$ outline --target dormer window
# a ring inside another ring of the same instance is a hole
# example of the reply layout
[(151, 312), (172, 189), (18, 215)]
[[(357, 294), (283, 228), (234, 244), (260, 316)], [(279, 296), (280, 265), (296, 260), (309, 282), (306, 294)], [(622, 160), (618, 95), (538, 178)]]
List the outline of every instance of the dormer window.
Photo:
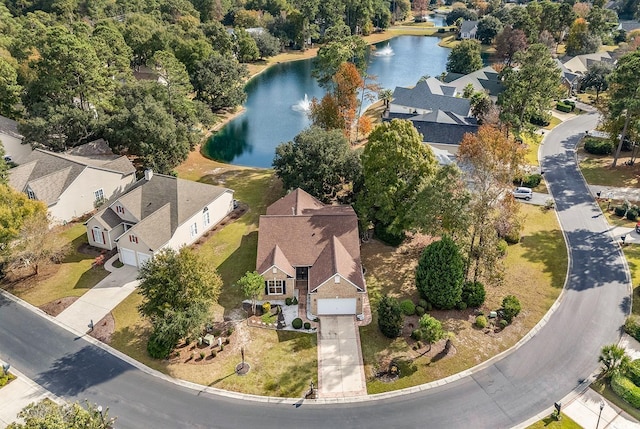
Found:
[(120, 214), (124, 214), (125, 212), (124, 207), (120, 205), (116, 205), (116, 213)]
[(95, 191), (94, 192), (95, 201), (102, 201), (104, 198), (104, 192), (102, 188), (99, 189)]
[(29, 188), (27, 188), (27, 195), (29, 199), (36, 200), (36, 196), (34, 192)]
[(138, 242), (138, 237), (132, 234), (130, 234), (129, 237), (129, 241), (137, 244)]

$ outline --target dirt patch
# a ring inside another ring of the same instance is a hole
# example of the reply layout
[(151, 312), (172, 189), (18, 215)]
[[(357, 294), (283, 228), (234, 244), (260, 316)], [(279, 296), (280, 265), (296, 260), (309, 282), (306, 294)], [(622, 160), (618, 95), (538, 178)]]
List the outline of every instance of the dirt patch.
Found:
[(37, 286), (39, 283), (44, 282), (56, 274), (59, 264), (42, 264), (39, 266), (38, 275), (34, 274), (34, 270), (31, 268), (27, 268), (19, 269), (8, 272), (6, 276), (2, 281), (2, 287), (9, 292), (17, 295), (30, 289)]
[(94, 326), (93, 330), (89, 332), (89, 335), (106, 344), (109, 344), (115, 329), (115, 320), (112, 314), (110, 312), (98, 322)]
[(79, 297), (64, 297), (40, 306), (39, 308), (49, 315), (55, 317), (59, 315), (63, 311), (76, 301)]

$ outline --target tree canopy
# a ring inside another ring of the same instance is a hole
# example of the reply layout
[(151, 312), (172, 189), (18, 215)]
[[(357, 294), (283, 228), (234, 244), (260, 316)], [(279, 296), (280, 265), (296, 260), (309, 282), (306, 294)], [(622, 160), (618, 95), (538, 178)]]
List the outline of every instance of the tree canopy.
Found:
[(143, 299), (138, 311), (152, 323), (153, 332), (149, 340), (148, 350), (152, 357), (166, 357), (181, 338), (192, 337), (200, 331), (211, 315), (212, 305), (217, 301), (222, 285), (222, 281), (216, 271), (209, 266), (202, 258), (191, 249), (184, 247), (178, 251), (167, 249), (162, 250), (140, 268), (139, 277), (140, 282), (139, 289)]
[(482, 68), (483, 63), (480, 54), (480, 48), (479, 43), (475, 40), (471, 40), (467, 39), (462, 41), (451, 50), (447, 61), (446, 70), (452, 73), (468, 74), (473, 72)]
[(48, 399), (45, 399), (39, 402), (30, 404), (20, 411), (18, 415), (24, 422), (15, 422), (8, 425), (6, 429), (113, 429), (116, 419), (109, 416), (108, 408), (104, 410), (100, 409), (95, 404), (85, 401), (85, 407), (78, 403), (66, 404), (58, 404)]
[(351, 201), (354, 188), (361, 182), (362, 168), (360, 157), (360, 152), (351, 149), (348, 141), (340, 130), (331, 130), (327, 131), (317, 127), (312, 127), (298, 134), (293, 141), (279, 145), (276, 149), (276, 153), (273, 163), (276, 173), (282, 180), (285, 189), (294, 189), (299, 187), (324, 202), (329, 202), (338, 198), (344, 201)]

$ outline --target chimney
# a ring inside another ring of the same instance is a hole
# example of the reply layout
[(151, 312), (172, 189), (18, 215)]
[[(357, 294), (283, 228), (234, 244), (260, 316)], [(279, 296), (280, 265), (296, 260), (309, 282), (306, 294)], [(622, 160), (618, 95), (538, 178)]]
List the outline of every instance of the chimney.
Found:
[(150, 181), (153, 176), (153, 170), (151, 169), (145, 169), (144, 174), (144, 176), (145, 180)]

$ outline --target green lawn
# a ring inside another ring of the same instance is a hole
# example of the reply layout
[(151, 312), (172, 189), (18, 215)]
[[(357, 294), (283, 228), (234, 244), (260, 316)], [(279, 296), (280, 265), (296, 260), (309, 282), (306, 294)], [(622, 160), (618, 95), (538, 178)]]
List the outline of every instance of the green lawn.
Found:
[(630, 269), (633, 291), (632, 298), (632, 313), (640, 316), (640, 245), (627, 245), (623, 247), (623, 251)]
[(574, 421), (569, 418), (565, 414), (561, 413), (561, 420), (557, 421), (555, 417), (551, 416), (547, 417), (528, 427), (527, 429), (581, 429), (582, 427)]
[(538, 154), (539, 148), (543, 137), (537, 134), (528, 133), (524, 133), (521, 137), (523, 141), (527, 148), (527, 151), (525, 155), (525, 164), (529, 165), (539, 166)]
[(622, 152), (616, 167), (612, 169), (613, 156), (594, 155), (586, 153), (582, 148), (578, 149), (579, 166), (585, 179), (589, 184), (615, 187), (636, 187), (640, 186), (638, 178), (640, 174), (640, 163), (636, 163), (632, 166), (625, 165), (625, 161), (629, 160), (630, 152)]
[[(522, 204), (521, 208), (526, 218), (522, 243), (509, 246), (505, 260), (505, 281), (501, 284), (486, 284), (487, 298), (482, 308), (485, 314), (500, 307), (502, 298), (510, 293), (516, 295), (522, 304), (523, 314), (510, 326), (502, 332), (490, 336), (473, 327), (473, 310), (440, 312), (430, 313), (443, 322), (445, 329), (454, 334), (455, 355), (443, 358), (425, 356), (420, 357), (412, 350), (411, 341), (403, 337), (391, 340), (383, 336), (378, 329), (375, 311), (376, 305), (382, 295), (387, 294), (397, 298), (417, 300), (414, 278), (415, 268), (421, 249), (395, 249), (375, 243), (368, 243), (362, 247), (363, 263), (367, 270), (366, 278), (374, 319), (370, 325), (360, 328), (363, 356), (368, 377), (367, 388), (369, 393), (378, 393), (418, 385), (446, 377), (472, 367), (510, 347), (526, 334), (544, 315), (557, 298), (564, 284), (568, 263), (563, 237), (553, 211), (545, 211), (538, 207)], [(396, 382), (386, 383), (373, 378), (373, 372), (385, 369), (385, 364), (392, 358), (400, 359), (402, 376)]]
[(81, 222), (65, 226), (59, 234), (71, 243), (72, 249), (61, 264), (45, 267), (37, 277), (30, 277), (15, 285), (10, 291), (36, 307), (64, 297), (81, 296), (109, 274), (103, 267), (93, 267), (94, 257), (79, 252), (77, 247), (87, 242), (86, 235), (86, 228)]

